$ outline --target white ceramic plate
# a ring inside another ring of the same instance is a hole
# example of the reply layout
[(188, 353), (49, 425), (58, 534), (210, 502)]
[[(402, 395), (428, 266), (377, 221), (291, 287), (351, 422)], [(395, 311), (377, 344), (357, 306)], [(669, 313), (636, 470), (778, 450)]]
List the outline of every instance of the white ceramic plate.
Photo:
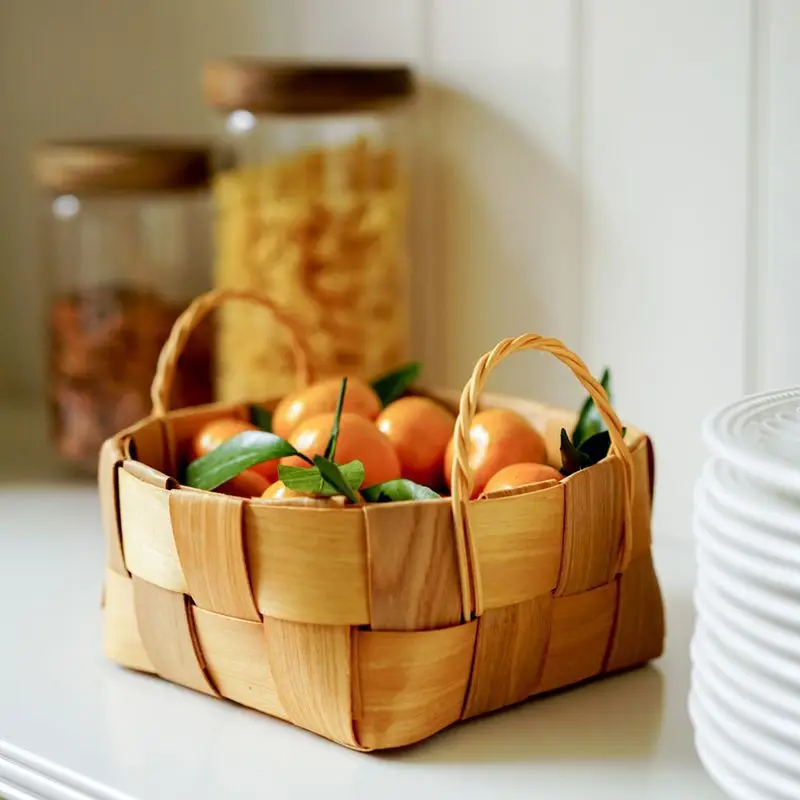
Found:
[[(713, 781), (733, 800), (765, 800), (765, 796), (758, 789), (753, 787), (746, 779), (737, 774), (733, 768), (717, 755), (713, 747), (708, 744), (702, 733), (695, 731), (695, 749), (704, 768)], [(694, 724), (698, 712), (691, 712), (691, 706), (695, 703), (690, 699), (690, 716)]]
[(763, 763), (756, 754), (731, 738), (726, 728), (727, 715), (719, 710), (702, 692), (693, 688), (689, 697), (689, 715), (695, 730), (698, 751), (710, 775), (736, 800), (797, 800), (800, 795), (800, 784), (786, 777)]
[(782, 650), (800, 661), (800, 603), (796, 598), (792, 598), (741, 577), (726, 555), (721, 555), (722, 548), (710, 538), (698, 544), (696, 559), (698, 567), (698, 584), (704, 587), (741, 619), (741, 629), (750, 631), (755, 639)]
[(768, 489), (780, 489), (800, 496), (800, 397), (800, 388), (784, 391), (763, 393), (743, 398), (720, 409), (704, 421), (702, 430), (705, 441), (713, 454), (729, 462), (758, 481), (763, 481)]
[(749, 753), (769, 771), (779, 775), (798, 789), (796, 797), (800, 797), (800, 763), (797, 758), (797, 751), (757, 725), (753, 721), (739, 705), (731, 705), (728, 698), (724, 696), (713, 676), (708, 678), (695, 669), (692, 679), (693, 688), (696, 694), (702, 698), (709, 711), (726, 731), (730, 740), (740, 751)]
[(709, 545), (722, 557), (738, 579), (761, 586), (780, 594), (800, 605), (800, 567), (787, 560), (778, 558), (779, 548), (774, 543), (762, 541), (757, 532), (750, 530), (746, 526), (726, 518), (710, 505), (700, 500), (696, 506), (694, 517), (695, 531), (699, 546)]
[(718, 678), (732, 689), (762, 709), (764, 713), (773, 715), (772, 724), (776, 733), (788, 742), (800, 742), (800, 692), (789, 691), (751, 665), (740, 661), (728, 650), (715, 641), (706, 629), (705, 624), (701, 621), (697, 624), (690, 646), (690, 659), (693, 665), (704, 665), (714, 670)]
[[(776, 509), (773, 501), (765, 501), (758, 505), (753, 499), (748, 500), (743, 484), (740, 491), (735, 492), (729, 487), (723, 487), (718, 475), (706, 475), (697, 482), (694, 495), (695, 514), (699, 514), (711, 521), (723, 532), (729, 532), (729, 538), (733, 538), (738, 548), (794, 569), (800, 576), (800, 508), (791, 512), (785, 507)], [(797, 528), (796, 532), (791, 528), (794, 524)]]
[(720, 589), (729, 595), (733, 603), (745, 609), (751, 609), (760, 616), (787, 630), (800, 632), (800, 589), (786, 584), (796, 580), (793, 570), (778, 568), (768, 561), (749, 555), (744, 555), (729, 544), (725, 537), (697, 518), (694, 526), (698, 540), (696, 550), (699, 571), (711, 563), (711, 578), (716, 580)]
[(796, 757), (800, 749), (800, 724), (771, 705), (762, 704), (753, 692), (741, 688), (730, 682), (723, 668), (718, 665), (716, 655), (701, 638), (692, 644), (692, 685), (707, 694), (737, 718), (740, 730), (751, 730), (770, 744), (768, 752), (763, 755), (765, 759), (776, 764), (800, 781), (800, 760)]
[(788, 655), (775, 648), (772, 643), (754, 637), (751, 630), (742, 628), (739, 614), (731, 611), (728, 605), (719, 601), (713, 594), (708, 592), (702, 585), (698, 585), (695, 592), (695, 603), (698, 615), (698, 624), (702, 622), (714, 642), (735, 662), (773, 682), (778, 683), (794, 697), (800, 697), (800, 673), (796, 658)]
[(733, 516), (740, 516), (760, 527), (774, 529), (774, 533), (797, 542), (800, 541), (800, 501), (796, 496), (770, 488), (766, 490), (745, 473), (729, 463), (713, 457), (706, 462), (696, 485), (701, 487), (712, 496)]

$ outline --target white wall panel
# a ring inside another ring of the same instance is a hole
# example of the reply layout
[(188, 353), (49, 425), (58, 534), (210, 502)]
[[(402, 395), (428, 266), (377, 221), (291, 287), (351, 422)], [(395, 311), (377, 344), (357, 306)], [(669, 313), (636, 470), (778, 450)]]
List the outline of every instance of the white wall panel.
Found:
[(415, 60), (421, 51), (423, 0), (405, 0), (399, 3), (392, 0), (294, 0), (290, 3), (273, 0), (278, 15), (293, 18), (292, 26), (295, 37), (293, 48), (297, 53), (312, 58), (334, 58), (384, 61), (389, 60)]
[[(531, 331), (562, 337), (569, 344), (580, 347), (580, 276), (577, 260), (577, 198), (575, 108), (576, 84), (572, 4), (561, 0), (495, 0), (490, 8), (480, 0), (430, 0), (430, 73), (439, 94), (438, 160), (440, 173), (439, 264), (444, 271), (444, 346), (447, 382), (455, 386), (463, 383), (477, 357), (501, 338)], [(498, 389), (532, 393), (547, 401), (565, 401), (578, 396), (573, 380), (561, 366), (540, 355), (524, 355), (501, 367), (492, 385)]]
[(750, 6), (742, 0), (586, 0), (584, 21), (585, 75), (585, 286), (586, 354), (593, 364), (610, 363), (615, 375), (619, 409), (654, 435), (659, 471), (657, 534), (688, 534), (691, 491), (705, 452), (698, 433), (703, 416), (718, 404), (738, 396), (743, 389), (748, 221), (748, 181), (750, 41)]
[(760, 169), (757, 176), (758, 202), (754, 208), (756, 244), (754, 255), (756, 301), (755, 320), (758, 325), (758, 389), (773, 389), (800, 385), (800, 241), (800, 93), (800, 4), (791, 0), (767, 0), (758, 7), (758, 31), (759, 59), (757, 148), (756, 155)]

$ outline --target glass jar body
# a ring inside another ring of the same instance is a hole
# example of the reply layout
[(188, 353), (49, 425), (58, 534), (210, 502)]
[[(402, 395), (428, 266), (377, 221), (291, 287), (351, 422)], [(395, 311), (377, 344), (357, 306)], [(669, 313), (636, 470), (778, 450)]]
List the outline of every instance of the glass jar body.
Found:
[[(345, 375), (369, 379), (407, 359), (409, 336), (409, 295), (406, 256), (406, 221), (408, 197), (406, 170), (407, 121), (401, 109), (382, 112), (293, 117), (252, 114), (240, 109), (223, 118), (225, 158), (213, 184), (217, 211), (215, 282), (219, 288), (253, 289), (267, 294), (295, 323), (310, 351), (312, 372), (315, 378)], [(287, 334), (262, 309), (238, 304), (221, 310), (217, 319), (217, 392), (221, 400), (234, 401), (284, 394), (294, 388), (294, 367)]]
[[(210, 203), (207, 193), (195, 192), (173, 194), (163, 192), (151, 194), (61, 195), (46, 197), (46, 264), (50, 281), (48, 369), (48, 396), (52, 434), (56, 450), (65, 460), (86, 471), (95, 471), (102, 441), (150, 414), (150, 388), (160, 351), (180, 313), (194, 296), (210, 288)], [(211, 338), (207, 325), (189, 344), (178, 373), (173, 399), (175, 408), (212, 401)]]

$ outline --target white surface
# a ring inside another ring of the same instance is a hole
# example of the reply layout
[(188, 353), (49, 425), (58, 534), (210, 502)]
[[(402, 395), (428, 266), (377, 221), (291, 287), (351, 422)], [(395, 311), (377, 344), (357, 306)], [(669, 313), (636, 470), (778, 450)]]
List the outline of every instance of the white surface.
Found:
[(703, 772), (693, 751), (687, 712), (688, 644), (691, 622), (691, 558), (677, 542), (659, 548), (657, 566), (665, 588), (669, 635), (666, 655), (655, 665), (456, 727), (416, 747), (390, 754), (356, 754), (280, 721), (116, 666), (102, 657), (100, 595), (104, 553), (94, 488), (22, 486), (0, 488), (0, 643), (0, 793), (11, 798), (118, 798), (103, 786), (139, 800), (229, 800), (267, 796), (275, 800), (316, 796), (351, 800), (440, 797), (466, 799), (551, 797), (566, 800), (673, 800), (678, 794), (697, 800), (718, 800), (723, 797)]
[[(202, 106), (198, 68), (205, 57), (235, 53), (408, 59), (426, 76), (417, 161), (417, 201), (412, 211), (415, 282), (414, 336), (417, 347), (438, 383), (460, 386), (474, 360), (500, 337), (531, 330), (565, 337), (597, 371), (612, 364), (622, 414), (655, 435), (660, 467), (656, 517), (662, 536), (690, 537), (691, 482), (703, 461), (695, 434), (701, 416), (727, 396), (800, 382), (796, 219), (800, 211), (798, 82), (800, 14), (796, 0), (348, 0), (219, 0), (0, 2), (0, 69), (10, 79), (0, 84), (0, 105), (5, 111), (0, 150), (0, 215), (5, 233), (0, 242), (0, 382), (34, 390), (43, 380), (38, 249), (28, 153), (42, 136), (142, 132), (209, 133), (214, 115)], [(566, 371), (543, 357), (522, 356), (500, 370), (492, 385), (499, 390), (532, 390), (544, 400), (572, 398), (577, 390)]]

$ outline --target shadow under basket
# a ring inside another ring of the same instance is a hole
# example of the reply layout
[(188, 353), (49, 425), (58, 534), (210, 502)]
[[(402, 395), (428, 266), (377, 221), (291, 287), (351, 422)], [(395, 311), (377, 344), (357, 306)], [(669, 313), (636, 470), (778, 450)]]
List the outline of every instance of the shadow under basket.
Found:
[[(457, 411), (452, 497), (436, 500), (343, 506), (312, 500), (306, 504), (241, 498), (184, 487), (175, 480), (193, 434), (210, 418), (248, 416), (248, 404), (220, 404), (169, 412), (164, 409), (177, 359), (194, 326), (221, 301), (246, 300), (274, 308), (267, 298), (242, 292), (216, 291), (199, 297), (176, 323), (153, 382), (153, 415), (105, 442), (99, 462), (99, 486), (107, 549), (104, 603), (104, 647), (107, 657), (129, 668), (156, 674), (169, 681), (270, 714), (356, 750), (395, 748), (422, 740), (457, 722), (523, 701), (531, 696), (646, 663), (663, 653), (665, 612), (650, 550), (654, 460), (650, 438), (629, 426), (625, 435), (604, 391), (580, 359), (557, 341), (532, 334), (502, 341), (479, 360), (463, 393), (430, 392)], [(512, 352), (528, 349), (550, 352), (569, 366), (593, 398), (611, 434), (612, 450), (601, 462), (565, 478), (470, 500), (472, 481), (466, 457), (469, 425), (482, 407), (507, 406), (527, 417), (546, 438), (549, 463), (560, 464), (559, 432), (575, 423), (574, 413), (515, 398), (481, 394), (491, 369)], [(297, 349), (300, 382), (309, 380), (302, 342), (289, 324)], [(253, 398), (271, 408), (277, 399)]]

